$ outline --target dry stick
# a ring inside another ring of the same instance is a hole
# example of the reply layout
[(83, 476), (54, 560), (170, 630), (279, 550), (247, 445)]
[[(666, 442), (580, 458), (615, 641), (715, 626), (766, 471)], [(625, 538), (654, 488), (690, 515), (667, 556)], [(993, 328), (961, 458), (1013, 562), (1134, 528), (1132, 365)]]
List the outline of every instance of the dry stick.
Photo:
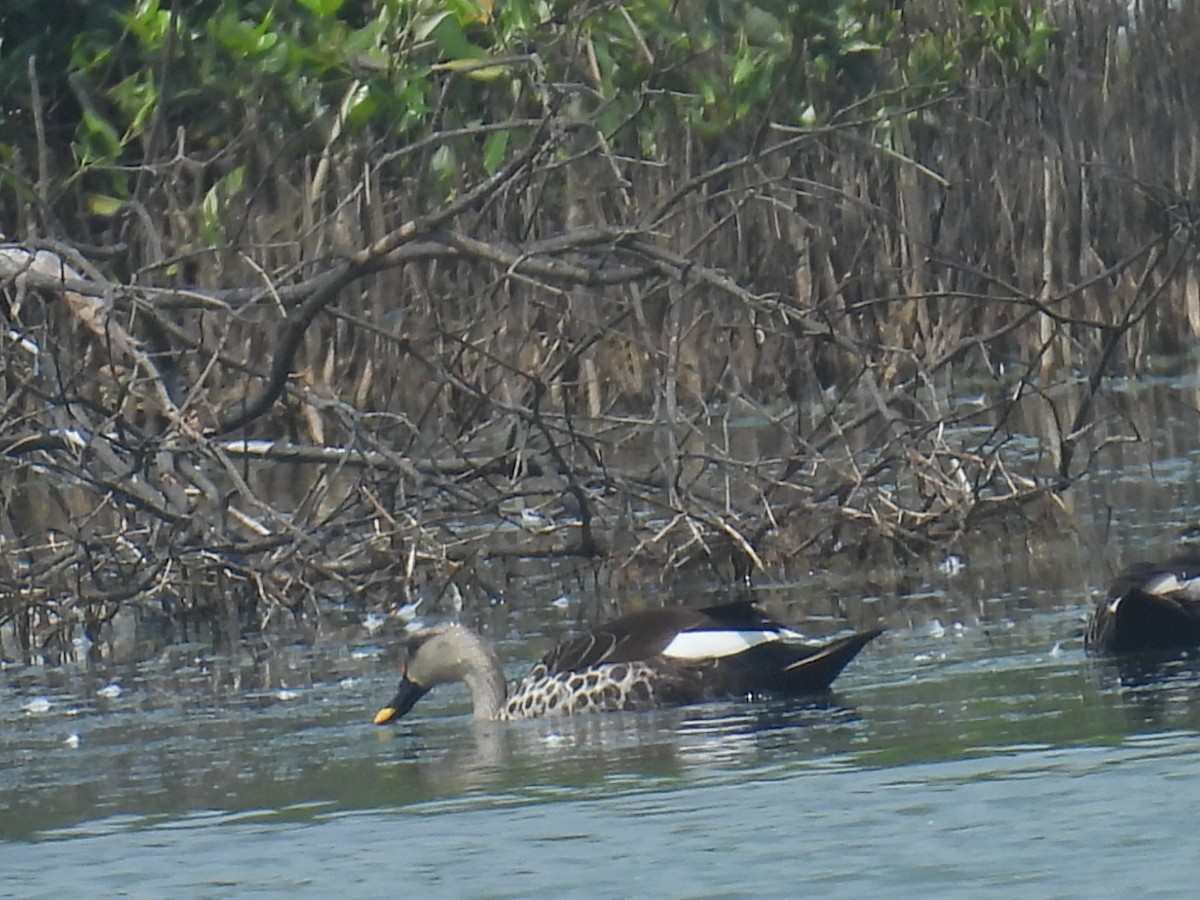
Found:
[[(589, 269), (559, 260), (543, 258), (582, 250), (599, 245), (615, 245), (636, 232), (626, 227), (585, 227), (560, 234), (517, 248), (501, 243), (489, 243), (450, 232), (431, 231), (431, 240), (415, 240), (394, 248), (381, 258), (375, 259), (358, 274), (365, 275), (415, 262), (469, 258), (487, 261), (506, 267), (514, 267), (514, 273), (528, 274), (572, 284), (597, 285), (625, 284), (653, 273), (651, 268)], [(331, 273), (327, 271), (294, 283), (273, 284), (269, 287), (244, 287), (213, 289), (125, 285), (121, 289), (157, 310), (208, 310), (227, 311), (232, 304), (243, 303), (254, 304), (269, 296), (271, 302), (286, 309), (298, 307), (324, 286)], [(58, 290), (71, 290), (83, 296), (108, 296), (115, 288), (98, 275), (96, 281), (63, 275), (50, 277), (30, 271), (27, 276), (28, 286)], [(68, 257), (77, 268), (85, 268), (78, 254), (60, 243), (40, 241), (20, 245), (33, 249), (52, 249), (60, 255)], [(223, 360), (245, 370), (246, 364)]]
[(49, 188), (50, 180), (45, 127), (41, 95), (36, 66), (36, 55), (31, 54), (28, 60), (28, 80), (29, 80), (37, 146), (37, 156), (38, 178), (35, 188), (35, 193), (43, 210), (49, 210)]
[[(466, 381), (448, 369), (439, 366), (416, 350), (408, 340), (385, 331), (375, 324), (339, 311), (338, 316), (372, 333), (383, 340), (395, 342), (410, 356), (440, 380), (466, 394), (487, 402), (494, 408), (511, 415), (530, 421), (532, 417), (526, 408), (505, 403), (497, 399), (489, 397), (477, 386)], [(471, 458), (464, 456), (460, 460), (432, 461), (408, 464), (409, 469), (415, 468), (429, 474), (462, 475), (469, 471), (481, 470), (495, 462), (492, 458)], [(442, 336), (458, 345), (463, 349), (477, 353), (496, 365), (505, 367), (532, 381), (537, 380), (525, 373), (512, 370), (507, 363), (483, 346), (472, 343), (457, 335), (447, 333)], [(569, 434), (574, 434), (569, 426), (563, 426)], [(592, 454), (598, 465), (600, 460)]]
[[(889, 119), (905, 115), (924, 108), (942, 104), (951, 98), (947, 97), (924, 102), (882, 115), (875, 115), (825, 126), (811, 127), (799, 127), (770, 123), (770, 129), (790, 136), (776, 144), (721, 164), (690, 178), (644, 218), (646, 223), (659, 223), (674, 206), (686, 196), (709, 182), (723, 178), (737, 170), (756, 164), (769, 157), (783, 153), (825, 136), (843, 133), (859, 127), (876, 126)], [(871, 95), (848, 109), (849, 111), (873, 101), (880, 96), (888, 96), (891, 92)]]
[[(79, 451), (100, 461), (110, 474), (104, 477), (85, 471), (74, 475), (104, 492), (112, 493), (164, 520), (178, 523), (184, 521), (187, 503), (177, 486), (163, 481), (157, 486), (136, 475), (137, 465), (120, 458), (109, 440), (89, 433), (87, 428), (75, 432), (66, 416), (74, 414), (65, 403), (57, 412), (58, 430), (65, 435), (76, 434), (80, 438)], [(113, 319), (111, 302), (97, 297), (87, 297), (72, 291), (59, 289), (68, 309), (93, 336), (99, 340), (111, 356), (125, 355), (150, 380), (155, 398), (163, 415), (186, 431), (186, 426), (154, 361), (142, 348), (140, 343)], [(35, 271), (51, 281), (57, 272), (78, 281), (80, 275), (68, 267), (58, 255), (46, 250), (29, 251), (21, 247), (0, 247), (0, 275), (15, 280), (20, 286), (25, 280), (28, 272)], [(58, 378), (58, 370), (50, 356), (40, 356), (42, 364), (49, 367), (50, 378)]]
[[(1011, 321), (988, 332), (965, 337), (928, 366), (930, 372), (936, 372), (972, 347), (983, 347), (1021, 328), (1036, 316), (1041, 315), (1060, 325), (1083, 327), (1103, 332), (1107, 335), (1100, 365), (1092, 377), (1098, 380), (1106, 369), (1119, 339), (1141, 316), (1131, 321), (1128, 317), (1114, 338), (1112, 325), (1101, 321), (1065, 315), (1056, 311), (1053, 306), (1123, 271), (1147, 255), (1156, 254), (1148, 265), (1152, 269), (1170, 238), (1160, 235), (1148, 240), (1118, 261), (1097, 274), (1043, 301), (1028, 294), (1015, 285), (984, 270), (952, 260), (930, 257), (939, 265), (960, 270), (1000, 287), (1010, 294), (1009, 298), (981, 296), (981, 300), (1019, 304), (1028, 308)], [(983, 442), (992, 441), (1007, 418), (1007, 414), (1001, 416)], [(1048, 351), (1050, 343), (1042, 343), (1034, 358), (1038, 359)], [(1007, 407), (1012, 410), (1020, 398), (1019, 392), (1010, 398)], [(947, 296), (971, 296), (956, 292), (946, 292)], [(1090, 409), (1091, 394), (1081, 412)], [(1027, 379), (1021, 379), (1019, 390), (1028, 385)]]
[(679, 370), (679, 344), (681, 325), (681, 308), (684, 291), (676, 284), (667, 285), (668, 298), (665, 327), (667, 334), (667, 344), (663, 372), (662, 394), (659, 398), (660, 405), (656, 419), (665, 434), (666, 447), (662, 448), (660, 440), (653, 442), (657, 450), (666, 450), (659, 457), (658, 462), (667, 480), (668, 500), (671, 505), (678, 505), (680, 494), (680, 480), (682, 476), (678, 429), (679, 414), (677, 397)]
[(390, 253), (421, 234), (427, 234), (486, 199), (518, 175), (542, 149), (546, 126), (520, 155), (443, 209), (431, 214), (412, 219), (353, 255), (343, 264), (320, 278), (314, 290), (288, 318), (267, 380), (257, 393), (242, 405), (240, 412), (218, 421), (208, 434), (218, 436), (242, 428), (267, 412), (283, 392), (289, 379), (295, 355), (309, 326), (318, 314), (337, 297), (341, 290), (354, 281), (381, 268)]
[[(494, 263), (503, 263), (511, 269), (522, 269), (526, 260), (514, 251), (506, 251), (496, 245), (490, 245), (464, 238), (460, 235), (442, 235), (448, 240), (472, 254)], [(693, 511), (685, 513), (693, 520), (701, 521), (729, 536), (759, 569), (762, 565), (761, 560), (744, 536), (718, 517), (707, 515), (698, 515)], [(556, 244), (554, 251), (628, 234), (627, 229), (584, 229), (580, 233), (553, 240)], [(536, 427), (547, 433), (548, 443), (560, 469), (570, 477), (571, 470), (558, 450), (558, 442), (548, 437), (548, 426), (535, 408), (532, 418)], [(575, 490), (568, 489), (581, 505), (581, 519), (589, 516), (588, 504), (581, 496), (582, 488), (574, 484)], [(588, 539), (588, 529), (585, 529), (580, 549), (584, 552), (594, 551), (594, 541)], [(479, 394), (472, 386), (462, 384), (459, 379), (454, 379), (459, 387)], [(526, 410), (517, 408), (509, 410), (526, 418), (531, 414)], [(587, 272), (575, 270), (570, 275), (588, 277)], [(707, 277), (724, 278), (712, 272), (706, 272)], [(475, 347), (475, 351), (486, 354), (485, 350)], [(562, 276), (562, 269), (555, 273)]]
[(439, 231), (432, 235), (445, 245), (460, 251), (460, 255), (491, 263), (518, 273), (585, 286), (601, 286), (622, 284), (643, 278), (656, 270), (644, 267), (609, 269), (591, 268), (545, 257), (588, 248), (600, 244), (621, 249), (630, 238), (642, 233), (624, 226), (607, 226), (576, 229), (531, 245), (519, 248), (497, 242), (484, 242), (455, 232)]
[(1101, 382), (1120, 341), (1131, 328), (1146, 315), (1153, 304), (1164, 292), (1174, 273), (1182, 266), (1187, 254), (1178, 254), (1157, 286), (1152, 289), (1140, 305), (1135, 298), (1144, 290), (1151, 275), (1167, 252), (1169, 245), (1169, 236), (1156, 250), (1155, 254), (1148, 262), (1133, 300), (1127, 308), (1121, 323), (1110, 328), (1100, 357), (1088, 378), (1088, 388), (1069, 430), (1061, 441), (1061, 456), (1058, 475), (1060, 484), (1064, 487), (1070, 484), (1071, 478), (1069, 469), (1079, 437), (1083, 434), (1090, 418)]
[(580, 513), (580, 543), (577, 552), (586, 557), (592, 557), (599, 554), (599, 549), (593, 534), (591, 525), (593, 517), (592, 508), (586, 492), (580, 483), (575, 468), (568, 464), (541, 415), (541, 401), (547, 390), (545, 383), (540, 379), (534, 379), (534, 400), (530, 412), (534, 424), (547, 440), (548, 451), (559, 469), (559, 473), (566, 481), (566, 489), (576, 500)]
[[(568, 464), (541, 413), (541, 402), (547, 392), (546, 379), (515, 370), (485, 350), (479, 350), (486, 356), (492, 357), (493, 361), (503, 368), (508, 368), (533, 383), (534, 397), (529, 413), (533, 423), (546, 439), (548, 450), (553, 458), (560, 474), (567, 482), (566, 489), (575, 499), (580, 511), (580, 539), (578, 553), (589, 557), (598, 555), (599, 549), (594, 537), (591, 525), (593, 518), (592, 507), (586, 492), (579, 482), (575, 467)], [(599, 340), (602, 334), (601, 329), (597, 328), (591, 339), (572, 349), (550, 375), (548, 381), (558, 380), (567, 364), (579, 358), (592, 343)], [(564, 416), (566, 429), (571, 442), (582, 446), (587, 454), (598, 463), (599, 457), (589, 443), (581, 440), (574, 427), (573, 418), (568, 412)], [(504, 276), (511, 277), (517, 264), (515, 261)], [(618, 322), (625, 314), (619, 314)]]
[[(194, 430), (185, 422), (153, 360), (142, 349), (140, 343), (113, 320), (111, 303), (97, 297), (88, 297), (69, 290), (60, 290), (68, 307), (87, 329), (109, 346), (131, 358), (150, 380), (162, 414), (186, 435), (197, 437)], [(91, 477), (84, 478), (97, 487), (117, 494), (162, 519), (176, 523), (186, 521), (186, 502), (176, 513), (160, 503), (158, 493), (146, 482), (126, 477), (129, 469), (115, 454), (107, 442), (91, 440), (87, 445), (87, 452), (97, 455), (115, 477), (115, 481)], [(26, 268), (38, 271), (50, 277), (55, 269), (77, 281), (80, 277), (59, 258), (42, 249), (34, 253), (18, 248), (0, 248), (0, 275), (22, 280)], [(248, 499), (255, 499), (241, 480), (236, 469), (218, 447), (210, 445), (208, 450), (214, 454)], [(270, 511), (281, 521), (287, 521), (260, 501), (259, 506)]]
[(753, 569), (764, 569), (765, 565), (749, 540), (739, 531), (726, 522), (723, 516), (699, 508), (694, 502), (687, 508), (677, 501), (664, 502), (658, 492), (652, 493), (629, 489), (629, 494), (651, 507), (656, 507), (672, 514), (673, 518), (671, 522), (661, 528), (651, 539), (642, 541), (631, 551), (626, 561), (631, 562), (646, 545), (658, 543), (680, 523), (685, 522), (694, 527), (694, 523), (698, 522), (725, 534), (735, 546), (737, 546), (751, 563)]
[[(568, 464), (540, 410), (540, 403), (547, 389), (545, 381), (540, 378), (512, 370), (531, 382), (534, 388), (534, 402), (529, 410), (518, 407), (510, 407), (507, 411), (531, 422), (546, 437), (548, 449), (560, 474), (567, 482), (566, 489), (575, 498), (580, 510), (581, 540), (576, 552), (585, 556), (595, 556), (599, 551), (591, 527), (593, 516), (588, 496), (579, 481), (576, 469)], [(463, 350), (470, 348), (500, 366), (507, 367), (506, 363), (486, 350), (452, 334), (446, 334), (448, 338), (457, 342)], [(456, 386), (491, 402), (479, 389), (455, 379)], [(577, 438), (568, 416), (566, 428), (569, 437)], [(587, 448), (590, 455), (598, 461), (595, 452)]]
[(99, 291), (91, 297), (62, 287), (65, 280), (82, 281), (80, 274), (68, 266), (58, 255), (46, 250), (29, 251), (20, 246), (0, 246), (0, 280), (14, 279), (20, 284), (27, 280), (27, 273), (38, 273), (43, 279), (39, 283), (52, 285), (60, 292), (70, 311), (80, 323), (106, 346), (110, 344), (134, 362), (135, 366), (149, 379), (162, 414), (173, 423), (181, 420), (180, 412), (171, 396), (166, 383), (153, 359), (142, 348), (141, 342), (128, 333), (112, 316), (113, 309), (110, 301), (103, 299)]

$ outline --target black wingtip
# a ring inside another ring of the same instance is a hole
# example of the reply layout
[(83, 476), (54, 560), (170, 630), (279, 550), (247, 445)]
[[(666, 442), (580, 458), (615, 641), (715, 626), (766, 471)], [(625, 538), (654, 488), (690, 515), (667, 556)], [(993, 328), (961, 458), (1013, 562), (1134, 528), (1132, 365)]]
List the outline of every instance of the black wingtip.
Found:
[(833, 641), (811, 654), (791, 664), (786, 670), (790, 690), (797, 693), (813, 693), (828, 690), (832, 683), (867, 644), (882, 634), (884, 629), (878, 628), (860, 632)]

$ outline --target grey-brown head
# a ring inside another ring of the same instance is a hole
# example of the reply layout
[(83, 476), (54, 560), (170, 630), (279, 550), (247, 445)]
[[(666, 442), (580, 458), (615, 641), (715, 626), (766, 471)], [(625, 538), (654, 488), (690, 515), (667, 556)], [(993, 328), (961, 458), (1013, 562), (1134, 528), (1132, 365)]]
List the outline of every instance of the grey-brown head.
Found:
[(438, 684), (461, 681), (466, 683), (473, 697), (475, 717), (479, 719), (495, 719), (503, 705), (506, 695), (506, 687), (499, 662), (493, 650), (483, 638), (465, 626), (451, 623), (438, 625), (413, 635), (408, 641), (406, 657), (398, 690), (392, 701), (375, 715), (374, 724), (383, 724), (403, 716), (430, 690)]

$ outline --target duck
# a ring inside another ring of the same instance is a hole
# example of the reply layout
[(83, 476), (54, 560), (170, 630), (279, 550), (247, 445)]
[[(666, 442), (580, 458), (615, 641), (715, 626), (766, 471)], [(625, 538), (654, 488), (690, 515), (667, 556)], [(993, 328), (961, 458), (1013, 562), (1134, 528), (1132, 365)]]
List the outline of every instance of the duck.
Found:
[(443, 623), (413, 634), (407, 642), (406, 659), (396, 696), (373, 717), (378, 726), (404, 717), (424, 695), (439, 684), (462, 681), (471, 693), (475, 720), (503, 721), (619, 710), (636, 710), (689, 704), (725, 698), (788, 697), (824, 693), (843, 669), (882, 629), (862, 631), (824, 643), (815, 643), (762, 613), (752, 601), (738, 601), (700, 608), (660, 608), (627, 614), (557, 645), (509, 692), (496, 652), (482, 636), (462, 624)]
[(1096, 653), (1117, 654), (1156, 650), (1177, 650), (1200, 646), (1200, 552), (1176, 556), (1164, 562), (1137, 562), (1119, 573), (1110, 586), (1106, 597), (1098, 602), (1088, 621), (1084, 637), (1085, 648)]

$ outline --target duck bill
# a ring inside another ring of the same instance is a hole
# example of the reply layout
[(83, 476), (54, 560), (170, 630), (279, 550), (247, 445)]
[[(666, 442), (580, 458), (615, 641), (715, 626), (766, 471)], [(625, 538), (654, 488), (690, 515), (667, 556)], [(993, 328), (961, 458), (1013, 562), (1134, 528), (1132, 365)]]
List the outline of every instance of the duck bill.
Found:
[(428, 692), (429, 688), (417, 684), (405, 676), (400, 681), (397, 693), (388, 705), (377, 712), (373, 720), (374, 724), (381, 725), (402, 717), (409, 712), (416, 703)]

